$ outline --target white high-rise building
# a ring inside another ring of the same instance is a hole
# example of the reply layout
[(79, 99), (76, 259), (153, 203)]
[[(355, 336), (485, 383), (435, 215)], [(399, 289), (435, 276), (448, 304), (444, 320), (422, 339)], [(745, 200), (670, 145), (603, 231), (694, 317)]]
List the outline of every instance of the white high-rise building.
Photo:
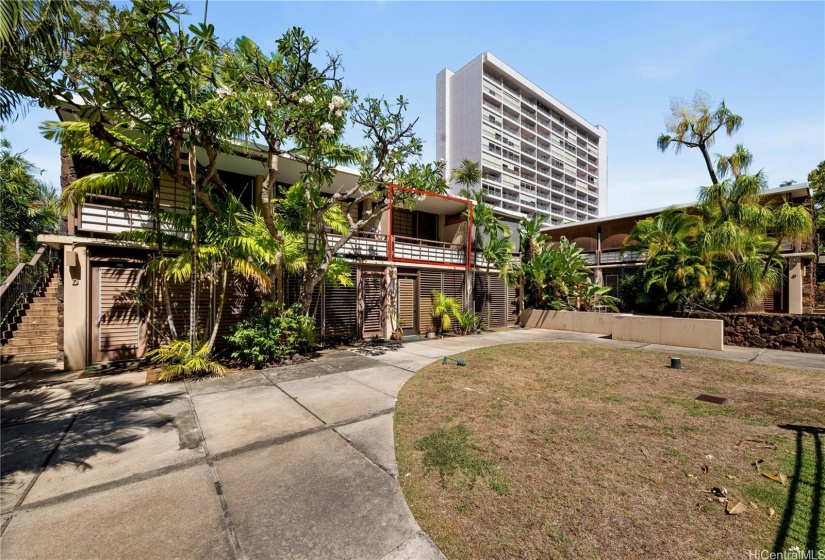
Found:
[[(456, 169), (464, 159), (480, 162), (483, 176), (481, 187), (488, 201), (494, 206), (524, 215), (538, 212), (547, 217), (547, 225), (553, 225), (605, 216), (607, 207), (606, 193), (607, 175), (607, 132), (603, 127), (591, 124), (490, 53), (484, 52), (455, 73), (446, 68), (437, 75), (437, 140), (436, 144), (437, 158), (444, 159), (448, 170)], [(454, 184), (451, 189), (456, 193), (460, 188)]]

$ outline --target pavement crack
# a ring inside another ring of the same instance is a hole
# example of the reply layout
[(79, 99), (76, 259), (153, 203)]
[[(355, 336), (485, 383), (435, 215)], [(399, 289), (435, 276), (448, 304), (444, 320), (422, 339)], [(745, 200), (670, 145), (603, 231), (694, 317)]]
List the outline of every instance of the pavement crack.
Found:
[(212, 457), (210, 454), (207, 441), (203, 433), (202, 427), (188, 387), (186, 387), (187, 398), (197, 429), (201, 435), (201, 440), (208, 469), (212, 480), (222, 513), (222, 517), (233, 552), (236, 560), (245, 560), (245, 556), (239, 538), (232, 522), (231, 516), (228, 505), (223, 492), (221, 483)]

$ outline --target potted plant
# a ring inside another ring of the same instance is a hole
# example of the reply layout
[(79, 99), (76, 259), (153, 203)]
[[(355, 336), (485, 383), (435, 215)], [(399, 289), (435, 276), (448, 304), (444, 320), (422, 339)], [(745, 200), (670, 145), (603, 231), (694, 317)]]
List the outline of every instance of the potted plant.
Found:
[(403, 319), (399, 317), (396, 313), (392, 313), (390, 317), (393, 325), (395, 326), (391, 335), (391, 340), (398, 341), (402, 340), (404, 335), (403, 326)]

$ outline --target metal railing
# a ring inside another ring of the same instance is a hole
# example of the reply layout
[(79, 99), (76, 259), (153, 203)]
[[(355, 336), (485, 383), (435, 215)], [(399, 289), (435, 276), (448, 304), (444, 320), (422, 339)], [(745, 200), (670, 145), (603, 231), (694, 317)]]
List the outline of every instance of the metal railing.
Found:
[(4, 330), (16, 311), (47, 281), (52, 267), (57, 260), (57, 252), (44, 244), (35, 254), (29, 263), (22, 263), (18, 265), (0, 286), (0, 331)]

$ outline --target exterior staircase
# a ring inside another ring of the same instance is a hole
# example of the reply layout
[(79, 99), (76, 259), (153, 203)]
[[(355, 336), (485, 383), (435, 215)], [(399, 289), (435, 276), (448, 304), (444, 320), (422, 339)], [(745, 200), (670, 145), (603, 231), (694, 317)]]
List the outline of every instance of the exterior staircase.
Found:
[(21, 362), (41, 360), (55, 360), (58, 355), (58, 337), (59, 333), (58, 310), (59, 303), (57, 296), (61, 280), (58, 272), (52, 272), (42, 287), (28, 298), (3, 330), (0, 351), (0, 358), (3, 363)]

